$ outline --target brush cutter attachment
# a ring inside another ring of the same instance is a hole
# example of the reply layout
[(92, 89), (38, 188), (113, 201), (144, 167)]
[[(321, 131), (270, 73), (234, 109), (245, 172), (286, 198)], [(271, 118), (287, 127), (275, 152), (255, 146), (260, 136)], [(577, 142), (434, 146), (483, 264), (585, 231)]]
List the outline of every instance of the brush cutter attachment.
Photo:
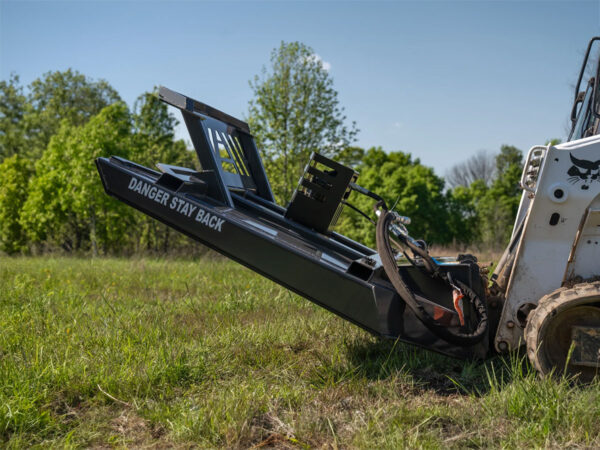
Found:
[[(247, 124), (209, 106), (162, 87), (159, 92), (160, 99), (181, 111), (201, 166), (201, 170), (158, 164), (158, 171), (118, 157), (98, 158), (96, 162), (106, 192), (120, 200), (378, 336), (396, 339), (460, 358), (485, 357), (489, 352), (488, 325), (485, 303), (485, 288), (477, 263), (471, 259), (431, 258), (419, 241), (412, 240), (405, 231), (406, 220), (388, 210), (381, 198), (356, 184), (358, 173), (315, 152), (311, 158), (288, 207), (276, 205), (262, 162)], [(380, 212), (377, 228), (378, 252), (335, 232), (332, 228), (352, 190), (373, 198)], [(392, 239), (399, 241), (401, 251), (392, 249)]]

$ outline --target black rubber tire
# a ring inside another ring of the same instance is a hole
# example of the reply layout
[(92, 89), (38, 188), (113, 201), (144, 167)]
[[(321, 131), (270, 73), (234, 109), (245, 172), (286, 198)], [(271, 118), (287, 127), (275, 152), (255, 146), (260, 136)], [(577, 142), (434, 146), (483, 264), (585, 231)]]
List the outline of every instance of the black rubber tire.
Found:
[(551, 373), (562, 375), (566, 371), (568, 376), (576, 376), (581, 382), (589, 382), (600, 372), (599, 368), (589, 367), (571, 364), (565, 366), (571, 345), (570, 336), (572, 325), (583, 326), (600, 327), (600, 282), (578, 284), (570, 288), (566, 287), (561, 288), (543, 297), (539, 302), (537, 307), (529, 315), (525, 331), (525, 336), (528, 358), (539, 373), (546, 376)]

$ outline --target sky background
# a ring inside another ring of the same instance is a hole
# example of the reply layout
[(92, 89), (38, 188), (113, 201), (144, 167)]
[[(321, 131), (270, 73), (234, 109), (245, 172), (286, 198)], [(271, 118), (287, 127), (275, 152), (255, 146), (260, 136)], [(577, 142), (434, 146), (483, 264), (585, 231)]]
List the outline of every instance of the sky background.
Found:
[(90, 77), (106, 79), (130, 106), (139, 94), (161, 84), (243, 119), (252, 95), (248, 82), (269, 60), (271, 50), (282, 41), (300, 41), (312, 47), (328, 67), (348, 119), (356, 122), (360, 130), (357, 144), (366, 148), (373, 146), (409, 152), (442, 175), (454, 164), (482, 149), (496, 152), (502, 144), (511, 144), (525, 150), (550, 138), (565, 138), (576, 79), (587, 43), (592, 36), (600, 34), (600, 1), (429, 1), (413, 2), (337, 1), (333, 2), (251, 1), (240, 2), (144, 1), (0, 1), (0, 78), (5, 79), (14, 71), (25, 85), (48, 71), (75, 69)]

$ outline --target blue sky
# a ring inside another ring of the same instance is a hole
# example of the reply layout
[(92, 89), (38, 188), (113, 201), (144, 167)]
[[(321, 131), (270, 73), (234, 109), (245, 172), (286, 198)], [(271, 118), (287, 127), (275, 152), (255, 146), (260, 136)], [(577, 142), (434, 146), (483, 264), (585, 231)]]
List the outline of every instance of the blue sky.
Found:
[(588, 39), (600, 33), (600, 1), (427, 1), (281, 2), (103, 1), (0, 1), (0, 76), (5, 79), (15, 71), (25, 85), (47, 71), (73, 68), (93, 78), (103, 78), (110, 82), (130, 105), (139, 94), (161, 84), (242, 118), (252, 94), (247, 82), (268, 62), (271, 50), (282, 41), (298, 40), (311, 46), (327, 64), (347, 116), (359, 126), (358, 146), (408, 151), (443, 175), (449, 167), (481, 149), (496, 151), (504, 142), (525, 149), (554, 137), (564, 138), (573, 96), (573, 87)]

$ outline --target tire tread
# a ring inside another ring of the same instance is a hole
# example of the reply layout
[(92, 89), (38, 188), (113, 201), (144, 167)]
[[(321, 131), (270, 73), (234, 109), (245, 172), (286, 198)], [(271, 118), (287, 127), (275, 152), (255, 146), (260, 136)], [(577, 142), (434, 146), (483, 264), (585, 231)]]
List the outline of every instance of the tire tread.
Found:
[(581, 283), (571, 287), (562, 287), (551, 293), (541, 298), (536, 309), (532, 311), (528, 319), (525, 330), (525, 338), (528, 357), (536, 370), (543, 375), (547, 375), (552, 369), (541, 357), (541, 352), (538, 351), (541, 345), (544, 328), (550, 322), (546, 319), (553, 317), (559, 312), (568, 308), (580, 304), (576, 301), (591, 297), (600, 296), (600, 281)]

